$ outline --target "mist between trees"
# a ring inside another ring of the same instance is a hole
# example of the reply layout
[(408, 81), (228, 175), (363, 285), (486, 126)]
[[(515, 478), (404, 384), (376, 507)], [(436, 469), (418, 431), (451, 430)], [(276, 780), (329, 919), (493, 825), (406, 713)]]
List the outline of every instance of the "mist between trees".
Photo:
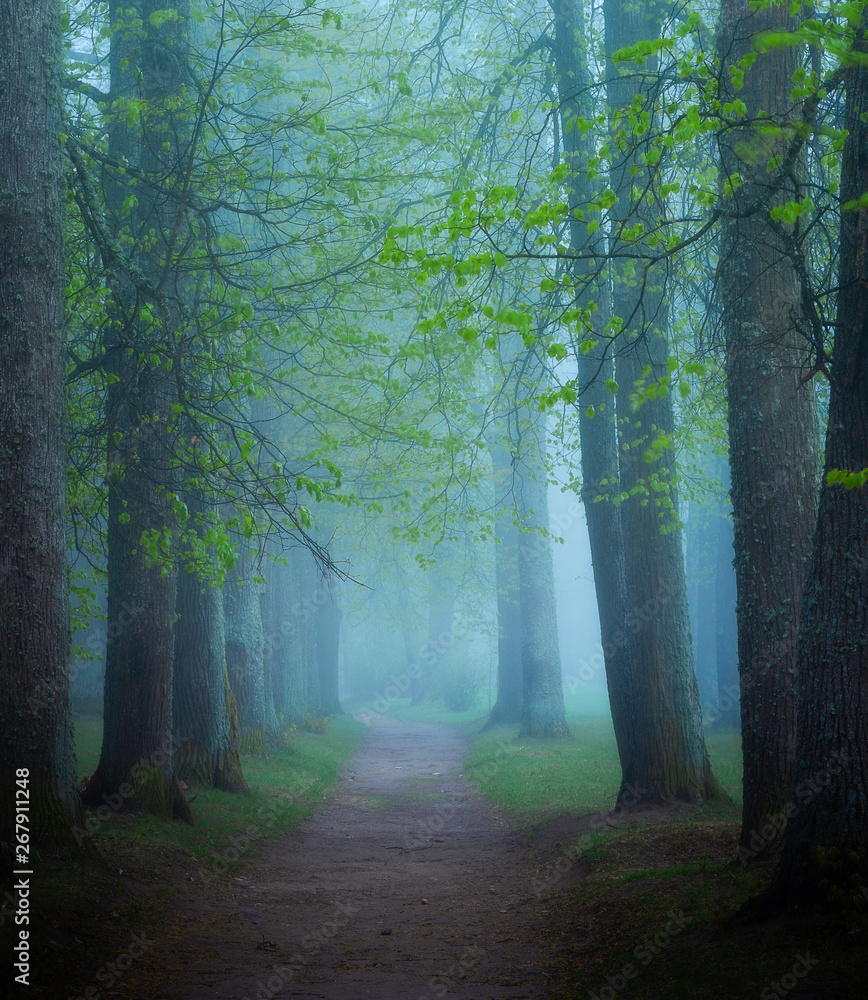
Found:
[[(608, 704), (622, 768), (621, 810), (723, 799), (708, 759), (705, 727), (739, 727), (745, 755), (742, 848), (771, 824), (786, 844), (767, 900), (795, 904), (824, 896), (821, 850), (859, 855), (857, 877), (866, 879), (866, 646), (868, 597), (868, 383), (865, 137), (864, 6), (628, 3), (309, 3), (132, 0), (128, 4), (12, 0), (3, 5), (0, 110), (0, 374), (3, 621), (0, 796), (11, 802), (15, 768), (31, 769), (34, 843), (69, 847), (110, 802), (190, 820), (182, 784), (245, 792), (242, 753), (258, 754), (348, 708), (379, 717), (401, 701), (481, 714), (530, 738), (569, 738), (566, 708)], [(70, 703), (104, 719), (100, 762), (79, 795), (71, 742)], [(833, 753), (841, 768), (808, 802), (797, 798), (799, 774), (816, 772)], [(14, 825), (4, 810), (0, 841), (14, 844)]]

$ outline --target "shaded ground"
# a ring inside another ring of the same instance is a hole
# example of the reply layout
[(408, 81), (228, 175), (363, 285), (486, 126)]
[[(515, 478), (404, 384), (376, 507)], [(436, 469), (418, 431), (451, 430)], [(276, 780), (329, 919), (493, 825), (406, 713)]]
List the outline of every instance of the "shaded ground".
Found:
[[(560, 815), (521, 832), (478, 795), (460, 772), (466, 744), (454, 728), (432, 724), (404, 725), (383, 717), (367, 732), (328, 804), (302, 827), (273, 840), (262, 835), (264, 819), (233, 845), (202, 829), (219, 854), (216, 866), (165, 841), (125, 836), (98, 858), (43, 862), (39, 870), (34, 957), (37, 981), (16, 995), (57, 1000), (259, 1000), (276, 997), (424, 1000), (440, 997), (474, 1000), (673, 1000), (864, 1000), (868, 934), (868, 906), (857, 893), (847, 908), (777, 917), (757, 925), (733, 919), (742, 904), (762, 887), (771, 868), (744, 870), (734, 861), (739, 827), (735, 811), (708, 807), (627, 815)], [(17, 931), (7, 917), (0, 932)], [(240, 858), (230, 869), (218, 861)]]
[(174, 899), (165, 923), (150, 935), (146, 952), (102, 996), (167, 1000), (239, 1000), (273, 996), (336, 999), (374, 997), (384, 1000), (428, 1000), (435, 997), (462, 996), (478, 1000), (543, 1000), (547, 995), (547, 962), (536, 941), (547, 904), (537, 895), (526, 841), (479, 796), (459, 772), (466, 745), (453, 728), (434, 724), (401, 725), (386, 717), (375, 722), (344, 774), (333, 803), (300, 830), (270, 844), (238, 874), (203, 895), (199, 889)]

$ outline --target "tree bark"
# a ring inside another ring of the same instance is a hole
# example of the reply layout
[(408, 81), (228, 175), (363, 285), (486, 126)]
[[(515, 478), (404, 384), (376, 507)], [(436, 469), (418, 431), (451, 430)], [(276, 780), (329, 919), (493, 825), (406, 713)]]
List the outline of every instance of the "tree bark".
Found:
[[(519, 536), (511, 503), (502, 510), (498, 512), (495, 527), (495, 579), (497, 591), (498, 653), (497, 676), (497, 697), (490, 713), (487, 725), (520, 723), (522, 702), (522, 675), (520, 609), (518, 573), (518, 558)], [(501, 443), (493, 443), (489, 448), (499, 490), (508, 490), (513, 472), (511, 457), (506, 449)]]
[[(316, 655), (319, 679), (320, 709), (326, 715), (344, 715), (339, 696), (339, 661), (341, 612), (338, 600), (337, 583), (333, 581), (329, 589), (323, 593), (324, 599), (317, 602), (316, 621)], [(322, 580), (321, 587), (326, 588), (326, 581)]]
[(721, 514), (718, 520), (717, 541), (718, 555), (715, 579), (717, 695), (715, 704), (714, 721), (721, 729), (740, 730), (740, 713), (737, 626), (736, 612), (737, 588), (732, 556), (734, 538), (731, 518)]
[(262, 617), (258, 588), (253, 578), (256, 574), (256, 561), (250, 552), (250, 541), (242, 536), (238, 541), (238, 558), (236, 564), (228, 574), (223, 593), (225, 622), (226, 662), (230, 686), (236, 699), (239, 729), (239, 745), (242, 753), (265, 755), (268, 746), (281, 740), (280, 728), (274, 706), (273, 692), (266, 682)]
[[(222, 587), (208, 581), (201, 581), (196, 574), (182, 569), (178, 576), (173, 687), (173, 727), (175, 736), (176, 770), (178, 777), (188, 783), (216, 787), (226, 791), (248, 791), (241, 767), (237, 744), (233, 747), (230, 741), (230, 721), (227, 700), (227, 671)], [(186, 501), (192, 515), (212, 509), (212, 505), (199, 504), (189, 495)]]
[(569, 735), (564, 706), (551, 540), (539, 530), (547, 531), (549, 526), (547, 479), (545, 470), (546, 440), (545, 417), (539, 414), (530, 414), (524, 438), (519, 446), (517, 501), (521, 524), (518, 540), (518, 560), (522, 679), (522, 705), (520, 735), (524, 737), (556, 737)]
[[(790, 254), (791, 237), (772, 221), (768, 209), (747, 214), (744, 210), (769, 193), (768, 159), (785, 151), (787, 139), (771, 138), (769, 131), (748, 126), (723, 132), (720, 143), (723, 178), (738, 172), (743, 184), (726, 200), (734, 215), (723, 220), (719, 271), (726, 353), (727, 391), (734, 539), (745, 800), (740, 845), (746, 848), (756, 832), (787, 808), (793, 783), (797, 689), (796, 656), (800, 612), (817, 510), (818, 440), (813, 385), (801, 383), (807, 351), (800, 282)], [(799, 47), (777, 46), (758, 56), (737, 94), (725, 85), (722, 99), (742, 99), (748, 120), (763, 116), (779, 122), (792, 114), (793, 73), (803, 60)], [(791, 30), (797, 23), (786, 7), (773, 5), (756, 12), (746, 0), (730, 0), (722, 7), (718, 41), (722, 81), (729, 81), (728, 69), (753, 50), (753, 38), (758, 32)], [(771, 199), (770, 207), (799, 194), (790, 180)]]
[(521, 654), (520, 608), (518, 578), (518, 528), (512, 523), (512, 514), (498, 518), (496, 526), (495, 573), (497, 593), (498, 649), (497, 674), (497, 697), (489, 716), (488, 725), (520, 723), (521, 717), (523, 676)]
[[(868, 710), (868, 483), (850, 488), (828, 480), (835, 470), (868, 471), (868, 260), (863, 250), (868, 242), (868, 209), (842, 210), (837, 315), (831, 360), (829, 417), (826, 431), (825, 480), (820, 497), (818, 518), (800, 625), (798, 663), (800, 679), (794, 791), (785, 813), (790, 822), (783, 851), (768, 898), (803, 908), (825, 900), (851, 911), (859, 905), (868, 874)], [(868, 46), (863, 39), (856, 43), (859, 61), (853, 60), (847, 67), (845, 120), (848, 134), (843, 150), (840, 195), (842, 204), (857, 203), (868, 189), (868, 70), (865, 62)], [(863, 34), (868, 22), (863, 13)]]
[[(108, 224), (116, 245), (132, 244), (129, 260), (111, 259), (114, 289), (107, 349), (109, 374), (113, 377), (107, 400), (108, 454), (108, 622), (132, 618), (107, 648), (104, 731), (100, 763), (83, 796), (87, 805), (98, 805), (107, 793), (161, 815), (191, 816), (174, 774), (171, 712), (176, 580), (172, 550), (175, 521), (171, 496), (176, 438), (171, 407), (174, 348), (186, 302), (186, 280), (167, 256), (186, 224), (184, 207), (155, 187), (131, 181), (126, 173), (108, 173), (105, 184)], [(136, 166), (143, 176), (164, 177), (167, 184), (180, 183), (180, 152), (188, 121), (184, 84), (187, 49), (188, 3), (174, 4), (177, 16), (155, 24), (150, 17), (165, 8), (161, 0), (142, 0), (136, 5), (112, 1), (108, 6), (112, 33), (110, 56), (112, 106), (107, 120), (110, 157)], [(145, 103), (134, 121), (127, 111), (135, 99)], [(138, 16), (141, 34), (130, 30), (130, 16)], [(136, 205), (126, 201), (134, 193)]]
[[(628, 495), (621, 507), (627, 605), (626, 629), (630, 633), (637, 740), (633, 772), (624, 780), (631, 785), (631, 802), (665, 804), (678, 800), (694, 802), (723, 795), (711, 770), (702, 730), (698, 691), (694, 670), (680, 524), (678, 520), (677, 474), (671, 443), (675, 428), (671, 397), (664, 387), (640, 400), (641, 387), (655, 385), (668, 375), (667, 311), (662, 274), (652, 268), (645, 274), (637, 261), (628, 259), (614, 269), (613, 311), (626, 325), (618, 339), (616, 369), (621, 493)], [(614, 114), (612, 144), (619, 151), (618, 131), (625, 128), (627, 147), (611, 167), (610, 186), (618, 196), (612, 212), (615, 226), (611, 251), (623, 248), (618, 227), (642, 222), (647, 233), (656, 225), (657, 202), (633, 198), (633, 190), (656, 186), (656, 176), (641, 164), (626, 115), (641, 87), (629, 76), (621, 76), (611, 57), (616, 50), (659, 35), (664, 6), (626, 3), (622, 0), (604, 0), (605, 39), (608, 67), (607, 95)], [(641, 252), (643, 241), (629, 240), (630, 254)], [(645, 93), (644, 100), (653, 121), (653, 94)], [(643, 73), (653, 74), (655, 59), (647, 59)]]
[[(620, 509), (612, 500), (619, 491), (619, 466), (615, 417), (616, 399), (606, 384), (613, 380), (614, 368), (608, 324), (611, 316), (611, 297), (608, 285), (593, 257), (578, 256), (595, 250), (586, 228), (592, 217), (585, 207), (600, 191), (587, 180), (587, 162), (597, 152), (593, 132), (583, 132), (576, 124), (580, 117), (593, 117), (587, 38), (581, 0), (558, 4), (555, 13), (555, 56), (564, 157), (569, 167), (570, 245), (576, 256), (571, 266), (576, 306), (583, 309), (595, 306), (579, 336), (592, 341), (592, 345), (575, 345), (582, 478), (581, 497), (585, 508), (609, 699), (623, 777), (617, 803), (626, 803), (627, 775), (633, 773), (637, 742), (633, 704), (633, 669), (631, 648), (625, 628), (627, 613), (624, 542)], [(575, 210), (585, 211), (585, 223), (580, 222)]]
[(65, 188), (58, 135), (62, 129), (60, 6), (55, 0), (9, 0), (0, 6), (0, 65), (4, 70), (0, 94), (0, 315), (0, 634), (0, 831), (0, 841), (17, 848), (15, 803), (26, 807), (31, 844), (23, 845), (15, 868), (29, 868), (33, 850), (74, 844), (74, 827), (80, 825), (81, 809), (76, 784), (69, 689), (70, 633), (65, 528), (66, 518), (64, 242)]

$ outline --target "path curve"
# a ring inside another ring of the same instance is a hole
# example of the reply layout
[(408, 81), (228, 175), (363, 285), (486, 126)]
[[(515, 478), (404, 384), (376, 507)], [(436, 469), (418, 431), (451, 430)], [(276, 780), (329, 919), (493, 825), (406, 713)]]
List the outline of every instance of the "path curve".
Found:
[(545, 1000), (549, 977), (537, 940), (544, 919), (545, 901), (536, 897), (526, 840), (482, 798), (460, 772), (467, 742), (451, 727), (435, 724), (404, 725), (384, 716), (373, 723), (343, 773), (331, 804), (299, 829), (271, 843), (237, 877), (204, 896), (191, 895), (177, 901), (167, 923), (119, 996), (164, 1000), (256, 1000), (295, 997), (323, 1000), (430, 1000), (459, 996), (474, 1000)]

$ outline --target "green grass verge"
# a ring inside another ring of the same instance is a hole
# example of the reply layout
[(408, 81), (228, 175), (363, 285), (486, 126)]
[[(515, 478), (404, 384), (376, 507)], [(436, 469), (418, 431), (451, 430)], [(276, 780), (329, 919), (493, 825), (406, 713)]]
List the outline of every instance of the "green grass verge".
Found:
[[(864, 940), (868, 930), (868, 916), (854, 911), (779, 916), (753, 925), (738, 917), (739, 908), (766, 885), (771, 865), (746, 871), (735, 862), (740, 822), (742, 760), (739, 734), (710, 731), (705, 737), (714, 773), (734, 802), (732, 806), (715, 804), (625, 817), (621, 829), (589, 829), (575, 818), (611, 810), (621, 777), (611, 719), (594, 715), (587, 701), (567, 714), (572, 738), (552, 741), (519, 739), (516, 726), (479, 732), (479, 725), (464, 728), (472, 740), (464, 771), (487, 797), (526, 826), (538, 853), (537, 887), (546, 894), (546, 938), (559, 941), (549, 1000), (614, 1000), (619, 996), (656, 1000), (690, 996), (694, 1000), (742, 1000), (746, 997), (781, 998), (804, 980), (805, 996), (849, 998), (863, 997)], [(549, 831), (547, 821), (560, 816)]]
[(620, 782), (620, 770), (611, 719), (583, 717), (570, 719), (573, 738), (553, 741), (519, 739), (515, 727), (496, 727), (475, 736), (465, 764), (465, 774), (478, 785), (484, 795), (517, 817), (566, 813), (582, 815), (612, 809)]
[[(557, 814), (583, 815), (612, 809), (620, 785), (621, 773), (612, 723), (609, 717), (572, 713), (567, 716), (571, 739), (552, 741), (519, 739), (515, 727), (499, 727), (472, 735), (472, 748), (466, 761), (465, 774), (478, 784), (483, 794), (517, 817)], [(709, 734), (707, 744), (714, 772), (734, 803), (741, 804), (741, 749), (738, 734)]]
[[(266, 840), (296, 827), (322, 803), (336, 780), (342, 766), (357, 745), (366, 727), (348, 717), (336, 717), (324, 734), (299, 732), (288, 747), (270, 750), (267, 759), (242, 755), (242, 767), (252, 794), (246, 795), (233, 794), (210, 788), (191, 789), (188, 794), (194, 818), (193, 825), (169, 821), (145, 814), (111, 814), (103, 820), (92, 814), (87, 828), (98, 851), (109, 854), (135, 872), (145, 857), (164, 865), (169, 859), (194, 867), (200, 875), (222, 871), (255, 854)], [(80, 720), (76, 727), (80, 769), (90, 766), (95, 734), (94, 720)]]

